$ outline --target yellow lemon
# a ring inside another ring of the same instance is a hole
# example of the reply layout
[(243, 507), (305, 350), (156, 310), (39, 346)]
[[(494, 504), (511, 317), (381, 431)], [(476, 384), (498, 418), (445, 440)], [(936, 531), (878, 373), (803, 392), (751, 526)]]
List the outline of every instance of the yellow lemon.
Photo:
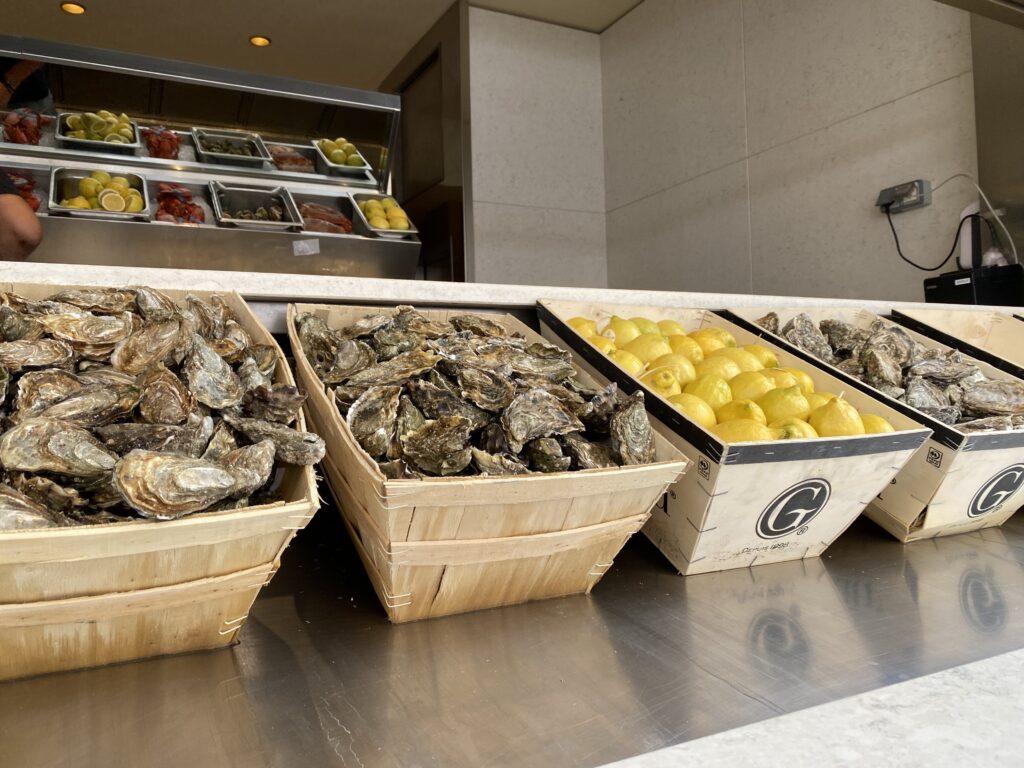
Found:
[(682, 393), (669, 398), (669, 402), (686, 415), (701, 426), (707, 429), (715, 425), (717, 421), (715, 414), (710, 405), (699, 397), (686, 393)]
[(653, 391), (666, 399), (673, 396), (681, 393), (681, 388), (679, 383), (674, 374), (669, 369), (650, 370), (639, 379)]
[(688, 336), (679, 334), (666, 336), (666, 337), (674, 353), (683, 354), (696, 364), (704, 359), (704, 352), (698, 343), (693, 339)]
[(705, 401), (714, 410), (733, 399), (731, 390), (727, 381), (720, 376), (709, 374), (699, 376), (683, 388), (683, 393), (694, 395)]
[(756, 371), (763, 370), (764, 366), (753, 354), (735, 347), (725, 347), (712, 353), (711, 357), (726, 357), (734, 361), (739, 367), (741, 372)]
[(793, 418), (806, 420), (810, 413), (810, 406), (805, 395), (799, 385), (780, 389), (774, 389), (764, 395), (757, 401), (767, 417), (768, 422), (775, 422)]
[(666, 336), (677, 335), (685, 335), (686, 332), (678, 322), (674, 320), (667, 319), (658, 321), (657, 325), (661, 333)]
[(737, 346), (736, 340), (730, 332), (723, 328), (713, 326), (709, 326), (702, 329), (701, 330), (719, 338), (723, 342), (724, 346), (731, 347)]
[(750, 419), (737, 419), (718, 424), (709, 430), (726, 443), (769, 441), (779, 439), (779, 432), (768, 427), (760, 422)]
[(634, 355), (624, 350), (616, 349), (608, 353), (608, 357), (613, 360), (616, 364), (632, 376), (638, 377), (643, 373), (645, 364)]
[(822, 391), (817, 391), (806, 395), (812, 412), (837, 396), (834, 394)]
[(584, 337), (597, 336), (597, 329), (596, 322), (590, 319), (581, 317), (574, 317), (567, 321), (568, 325)]
[(800, 384), (793, 375), (787, 371), (777, 368), (765, 368), (762, 373), (772, 379), (776, 388), (788, 388)]
[(656, 322), (644, 317), (634, 317), (629, 319), (635, 324), (642, 334), (654, 334), (661, 335), (661, 331)]
[(639, 336), (641, 332), (633, 322), (618, 316), (612, 316), (601, 332), (601, 334), (613, 340), (618, 347), (623, 347), (630, 342)]
[(110, 182), (112, 178), (109, 173), (101, 170), (97, 170), (90, 173), (90, 177), (100, 182), (101, 185), (105, 185)]
[(585, 337), (588, 342), (599, 349), (602, 353), (607, 355), (616, 349), (614, 342), (606, 337), (596, 335)]
[(740, 368), (734, 361), (727, 357), (718, 357), (712, 356), (706, 358), (702, 361), (694, 366), (698, 376), (712, 374), (719, 376), (727, 381), (730, 380), (742, 372)]
[(862, 414), (861, 418), (864, 428), (866, 434), (878, 434), (895, 432), (894, 427), (885, 419), (874, 414)]
[(696, 378), (696, 373), (693, 363), (684, 355), (676, 353), (670, 353), (659, 357), (650, 363), (649, 370), (652, 371), (660, 369), (666, 369), (671, 371), (681, 385), (685, 385)]
[(794, 418), (771, 423), (771, 427), (779, 430), (782, 434), (782, 439), (802, 439), (817, 438), (818, 434), (814, 429), (807, 421)]
[(821, 437), (860, 435), (865, 434), (865, 427), (861, 418), (855, 407), (840, 397), (836, 397), (810, 414), (809, 422)]
[(627, 344), (618, 346), (634, 355), (645, 363), (649, 363), (659, 357), (672, 352), (671, 345), (659, 334), (643, 333)]
[(688, 334), (690, 338), (697, 342), (706, 357), (711, 353), (726, 346), (725, 342), (716, 334), (712, 333), (710, 328), (695, 331)]
[(773, 380), (764, 375), (762, 371), (748, 371), (741, 373), (729, 380), (730, 388), (735, 398), (756, 401), (775, 388)]
[(128, 196), (127, 201), (126, 211), (132, 213), (137, 213), (142, 211), (144, 207), (142, 197)]
[(804, 371), (789, 367), (785, 367), (780, 370), (790, 373), (801, 387), (805, 395), (809, 395), (815, 391), (813, 379)]
[(762, 424), (767, 424), (767, 419), (764, 412), (754, 401), (740, 399), (730, 401), (715, 411), (716, 418), (719, 423), (739, 419), (747, 419), (756, 421)]
[(775, 352), (765, 346), (758, 344), (750, 344), (739, 348), (755, 356), (761, 363), (764, 368), (773, 368), (778, 366), (778, 361)]

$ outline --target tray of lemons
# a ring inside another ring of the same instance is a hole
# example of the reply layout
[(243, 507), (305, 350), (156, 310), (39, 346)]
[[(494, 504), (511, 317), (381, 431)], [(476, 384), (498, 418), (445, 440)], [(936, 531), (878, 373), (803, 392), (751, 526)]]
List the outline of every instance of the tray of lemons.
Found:
[(116, 114), (107, 110), (100, 110), (96, 112), (59, 113), (55, 139), (59, 145), (77, 149), (124, 154), (135, 154), (142, 146), (137, 125), (124, 113)]
[(310, 141), (316, 152), (315, 162), (319, 173), (328, 175), (365, 176), (368, 166), (367, 162), (355, 145), (342, 136), (334, 139), (318, 139)]
[(113, 175), (103, 170), (90, 171), (76, 168), (55, 168), (51, 174), (49, 213), (107, 219), (150, 220), (149, 202), (144, 178), (137, 174)]
[(361, 223), (371, 232), (379, 237), (395, 239), (405, 238), (418, 234), (418, 230), (411, 223), (406, 212), (398, 204), (394, 198), (382, 195), (366, 194), (355, 194), (354, 199)]

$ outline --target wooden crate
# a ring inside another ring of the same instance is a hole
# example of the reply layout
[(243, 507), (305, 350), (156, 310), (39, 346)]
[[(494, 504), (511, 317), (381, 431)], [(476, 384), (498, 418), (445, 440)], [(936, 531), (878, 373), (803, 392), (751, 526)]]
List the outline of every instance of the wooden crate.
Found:
[(156, 656), (222, 647), (234, 642), (260, 589), (269, 581), (277, 567), (273, 562), (234, 573), (146, 589), (56, 600), (35, 601), (0, 605), (0, 681), (53, 672), (98, 666)]
[[(821, 370), (804, 364), (794, 354), (707, 310), (549, 301), (542, 300), (539, 308), (544, 336), (573, 348), (578, 360), (592, 375), (615, 382), (626, 391), (645, 390), (649, 412), (658, 431), (698, 465), (670, 490), (665, 508), (656, 511), (642, 530), (682, 574), (687, 575), (818, 556), (842, 533), (907, 462), (930, 433), (912, 419)], [(624, 371), (572, 329), (565, 321), (574, 316), (588, 317), (602, 323), (613, 314), (675, 320), (688, 330), (714, 325), (730, 330), (739, 344), (762, 343), (774, 350), (782, 365), (805, 368), (819, 390), (846, 391), (847, 399), (858, 409), (885, 417), (898, 430), (894, 434), (725, 444)]]
[[(804, 312), (817, 323), (824, 319), (839, 319), (866, 330), (876, 319), (891, 322), (866, 310), (852, 309), (762, 308), (731, 309), (726, 314), (756, 333), (786, 347), (802, 359), (831, 373), (853, 388), (868, 393), (931, 430), (933, 435), (872, 502), (866, 511), (866, 515), (903, 542), (954, 534), (1001, 525), (1024, 503), (1024, 432), (965, 433), (888, 396), (797, 348), (784, 339), (756, 326), (753, 321), (770, 311), (777, 311), (783, 324), (799, 312)], [(978, 366), (986, 376), (995, 379), (1012, 379), (1011, 375), (983, 361), (967, 357), (968, 361)], [(948, 351), (950, 347), (910, 329), (905, 329), (913, 339), (926, 345)]]
[[(122, 523), (0, 533), (0, 604), (29, 603), (112, 593), (127, 593), (234, 573), (276, 561), (296, 532), (307, 524), (319, 505), (313, 468), (288, 466), (280, 490), (283, 501), (231, 511), (194, 515), (171, 521), (138, 520)], [(237, 293), (225, 292), (220, 294), (256, 343), (277, 344)], [(0, 288), (35, 300), (72, 286), (5, 283)], [(279, 383), (295, 384), (290, 370), (281, 353), (274, 379)], [(213, 293), (168, 290), (164, 292), (179, 302), (189, 293), (208, 299)], [(297, 427), (305, 430), (305, 421), (300, 413)]]
[(892, 317), (897, 323), (940, 342), (948, 347), (955, 348), (1006, 372), (1018, 378), (1024, 378), (1024, 323), (1015, 316), (993, 311), (977, 311), (957, 309), (907, 309), (892, 311)]
[[(325, 388), (302, 353), (293, 322), (297, 313), (312, 312), (334, 327), (342, 327), (380, 308), (297, 304), (289, 306), (288, 323), (298, 378), (307, 393), (308, 418), (329, 447), (323, 466), (342, 515), (390, 619), (396, 623), (591, 591), (631, 534), (640, 528), (652, 507), (685, 469), (688, 461), (665, 440), (657, 438), (657, 464), (513, 477), (462, 477), (386, 480), (373, 460), (361, 449)], [(509, 315), (487, 314), (506, 328), (539, 341), (538, 335)], [(445, 319), (452, 312), (426, 311), (428, 318)]]

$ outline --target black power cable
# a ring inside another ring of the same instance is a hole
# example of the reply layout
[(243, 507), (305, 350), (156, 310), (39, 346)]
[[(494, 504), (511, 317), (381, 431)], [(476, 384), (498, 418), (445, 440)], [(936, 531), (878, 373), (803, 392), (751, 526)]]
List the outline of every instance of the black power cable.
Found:
[[(965, 221), (975, 218), (983, 218), (977, 213), (968, 214), (961, 218), (957, 226), (953, 244), (948, 255), (943, 260), (940, 264), (934, 267), (924, 267), (914, 262), (904, 255), (902, 251), (900, 241), (892, 220), (890, 210), (890, 205), (885, 205), (883, 208), (893, 235), (898, 255), (905, 262), (919, 270), (927, 272), (935, 272), (943, 268), (955, 253), (959, 242), (962, 226)], [(991, 222), (989, 223), (990, 231), (992, 228)]]

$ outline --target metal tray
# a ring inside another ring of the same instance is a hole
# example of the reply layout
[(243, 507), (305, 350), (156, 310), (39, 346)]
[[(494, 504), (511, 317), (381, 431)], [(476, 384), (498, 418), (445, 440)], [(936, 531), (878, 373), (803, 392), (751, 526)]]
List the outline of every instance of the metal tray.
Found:
[(330, 161), (320, 148), (318, 143), (321, 139), (311, 140), (311, 145), (315, 153), (315, 161), (318, 172), (323, 175), (346, 176), (365, 176), (370, 167), (362, 153), (357, 148), (356, 152), (363, 161), (364, 165), (359, 167), (338, 165)]
[[(68, 215), (77, 217), (110, 220), (135, 220), (148, 221), (150, 217), (150, 201), (145, 178), (141, 175), (130, 173), (117, 174), (127, 179), (131, 187), (140, 191), (143, 198), (143, 210), (138, 212), (113, 212), (100, 209), (76, 209), (64, 207), (58, 204), (59, 200), (66, 197), (78, 196), (78, 182), (90, 174), (89, 170), (74, 168), (54, 168), (51, 174), (48, 208), (50, 214)], [(75, 194), (64, 194), (66, 189)]]
[(143, 147), (138, 124), (134, 121), (130, 121), (135, 137), (134, 142), (119, 143), (72, 138), (63, 135), (66, 128), (66, 120), (69, 115), (78, 113), (58, 113), (55, 130), (56, 145), (69, 148), (94, 152), (100, 152), (120, 154), (135, 154)]
[(360, 193), (352, 195), (355, 205), (353, 205), (354, 212), (358, 215), (358, 219), (361, 225), (368, 232), (379, 237), (389, 239), (406, 239), (415, 235), (418, 235), (418, 231), (410, 220), (410, 230), (400, 230), (382, 229), (371, 226), (362, 211), (358, 206), (358, 203), (364, 200), (375, 199), (382, 200), (391, 196), (380, 194), (374, 194)]
[[(249, 132), (228, 130), (208, 129), (193, 127), (191, 130), (196, 156), (199, 162), (224, 164), (248, 167), (263, 167), (264, 163), (271, 161), (271, 157), (259, 134)], [(256, 154), (252, 156), (236, 155), (208, 151), (203, 146), (203, 139), (216, 139), (235, 144), (246, 143), (252, 146)]]
[(304, 203), (314, 203), (335, 208), (353, 223), (353, 231), (347, 234), (323, 232), (312, 230), (307, 230), (303, 219), (303, 231), (313, 236), (322, 237), (341, 238), (364, 237), (360, 232), (361, 226), (356, 205), (348, 194), (337, 196), (323, 196), (304, 194), (293, 194), (293, 198), (298, 208)]
[[(302, 220), (292, 195), (285, 187), (227, 186), (217, 181), (210, 181), (210, 196), (217, 222), (224, 225), (250, 229), (269, 230), (297, 230), (302, 228)], [(280, 198), (283, 204), (287, 221), (270, 221), (232, 218), (227, 212), (245, 208), (255, 209), (269, 202), (272, 197)]]

